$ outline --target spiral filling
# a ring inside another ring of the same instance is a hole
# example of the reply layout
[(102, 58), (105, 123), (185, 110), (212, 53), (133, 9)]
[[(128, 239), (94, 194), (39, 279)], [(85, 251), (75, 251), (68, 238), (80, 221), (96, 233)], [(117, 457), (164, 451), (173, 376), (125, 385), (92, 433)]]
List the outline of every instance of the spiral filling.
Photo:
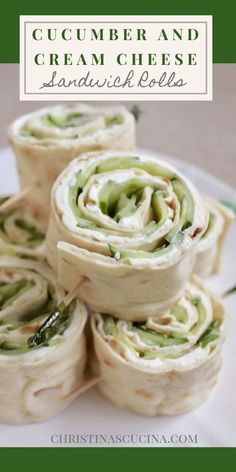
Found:
[(138, 360), (144, 363), (148, 361), (152, 361), (160, 364), (169, 360), (177, 360), (181, 358), (182, 362), (193, 356), (197, 359), (200, 359), (212, 352), (216, 346), (221, 336), (221, 332), (222, 318), (214, 318), (213, 310), (210, 298), (192, 283), (188, 283), (185, 295), (178, 303), (166, 312), (156, 318), (148, 318), (146, 322), (128, 322), (121, 320), (117, 320), (110, 315), (96, 314), (97, 329), (102, 338), (107, 342), (114, 351), (127, 360), (136, 362)]
[[(62, 297), (63, 292), (57, 287), (51, 278), (51, 274), (47, 276), (48, 268), (43, 264), (35, 262), (22, 260), (16, 264), (16, 258), (6, 258), (1, 261), (0, 272), (0, 354), (15, 354), (24, 353), (41, 346), (50, 346), (59, 342), (64, 332), (71, 324), (75, 307), (75, 301), (58, 313), (58, 303)], [(53, 323), (48, 323), (44, 326), (45, 321), (52, 317), (53, 313), (58, 315)], [(41, 336), (39, 342), (32, 342), (39, 329), (41, 329)]]
[(122, 115), (115, 112), (111, 112), (97, 113), (90, 110), (81, 108), (81, 111), (71, 108), (54, 107), (51, 110), (36, 114), (26, 121), (20, 129), (20, 133), (22, 137), (33, 138), (39, 140), (56, 139), (60, 140), (64, 139), (68, 139), (72, 140), (77, 139), (91, 135), (97, 132), (123, 123), (123, 119)]
[(224, 220), (223, 216), (220, 212), (216, 205), (212, 204), (209, 200), (209, 204), (207, 201), (206, 204), (209, 211), (209, 218), (208, 225), (205, 232), (202, 237), (199, 243), (200, 244), (200, 248), (204, 249), (209, 243), (210, 245), (212, 241), (212, 237), (216, 241), (220, 236), (224, 228)]
[(18, 245), (30, 249), (35, 249), (41, 245), (44, 241), (45, 235), (32, 221), (29, 217), (25, 215), (23, 211), (18, 209), (4, 215), (0, 215), (0, 244), (5, 244)]
[(181, 248), (188, 249), (194, 240), (202, 234), (205, 228), (205, 220), (196, 216), (197, 211), (194, 204), (194, 194), (183, 179), (168, 167), (163, 166), (155, 159), (140, 157), (132, 155), (126, 157), (118, 155), (110, 155), (102, 158), (82, 160), (64, 175), (62, 182), (55, 191), (57, 205), (62, 214), (62, 220), (65, 226), (74, 233), (86, 238), (91, 236), (93, 240), (103, 245), (102, 253), (116, 259), (158, 258), (165, 257), (171, 251), (178, 253)]

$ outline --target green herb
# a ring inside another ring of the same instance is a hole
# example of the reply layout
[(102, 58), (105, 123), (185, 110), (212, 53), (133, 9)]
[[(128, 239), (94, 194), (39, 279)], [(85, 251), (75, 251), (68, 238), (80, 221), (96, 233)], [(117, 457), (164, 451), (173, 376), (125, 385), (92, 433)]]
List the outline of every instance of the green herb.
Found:
[(70, 322), (71, 316), (75, 308), (75, 302), (77, 301), (73, 300), (65, 309), (60, 309), (60, 305), (50, 315), (42, 325), (27, 341), (28, 347), (33, 348), (37, 347), (40, 345), (47, 343), (56, 335), (62, 335), (68, 327)]
[(0, 205), (1, 205), (7, 201), (10, 197), (11, 196), (0, 196)]
[(229, 295), (234, 294), (236, 293), (236, 286), (234, 286), (224, 292), (223, 295), (223, 297), (225, 297)]
[(133, 105), (130, 110), (130, 111), (133, 115), (136, 121), (137, 123), (139, 119), (143, 112), (138, 105)]
[(107, 119), (106, 124), (109, 127), (120, 124), (122, 124), (123, 120), (122, 116), (118, 115)]
[(215, 340), (219, 337), (219, 327), (221, 323), (221, 320), (215, 320), (211, 322), (209, 326), (203, 334), (199, 339), (198, 343), (200, 344), (200, 347), (205, 348), (209, 343), (214, 341)]
[(0, 289), (0, 308), (3, 310), (7, 308), (12, 305), (12, 304), (18, 297), (22, 295), (33, 287), (35, 284), (34, 282), (26, 279), (21, 279), (21, 280), (14, 282), (1, 284)]
[(45, 237), (45, 234), (38, 229), (32, 222), (26, 220), (26, 219), (19, 218), (15, 220), (15, 223), (17, 227), (26, 231), (29, 233), (29, 237), (25, 244), (31, 247), (35, 247), (42, 243)]

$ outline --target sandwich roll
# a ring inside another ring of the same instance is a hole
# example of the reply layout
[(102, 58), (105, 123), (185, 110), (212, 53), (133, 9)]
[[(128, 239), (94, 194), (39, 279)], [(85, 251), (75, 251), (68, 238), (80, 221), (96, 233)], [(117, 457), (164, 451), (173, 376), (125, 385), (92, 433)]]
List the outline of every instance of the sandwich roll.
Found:
[(224, 310), (220, 300), (209, 292), (201, 281), (196, 277), (186, 285), (185, 293), (178, 303), (158, 317), (149, 318), (144, 322), (130, 322), (115, 319), (111, 314), (94, 313), (92, 317), (92, 326), (97, 364), (96, 370), (100, 372), (101, 378), (98, 388), (104, 396), (120, 407), (142, 415), (175, 415), (184, 413), (192, 410), (202, 403), (208, 396), (217, 379), (221, 364), (221, 349), (224, 338), (225, 324)]
[(41, 109), (17, 119), (9, 128), (9, 137), (16, 156), (21, 188), (26, 188), (37, 180), (41, 186), (32, 191), (26, 198), (30, 213), (40, 224), (46, 227), (48, 221), (50, 202), (50, 194), (52, 186), (57, 177), (73, 158), (85, 152), (111, 149), (130, 150), (134, 149), (135, 141), (135, 124), (133, 115), (123, 107), (101, 107), (80, 103), (74, 104), (58, 105)]
[[(22, 202), (20, 205), (15, 205), (7, 210), (0, 212), (0, 254), (16, 255), (20, 254), (22, 257), (45, 258), (45, 246), (44, 242), (45, 238), (45, 233), (27, 212)], [(0, 197), (0, 205), (6, 201), (10, 197)]]
[(171, 307), (181, 296), (192, 271), (196, 255), (197, 243), (206, 229), (208, 216), (200, 195), (192, 184), (181, 174), (172, 167), (154, 157), (138, 153), (116, 152), (109, 151), (104, 153), (96, 153), (73, 160), (57, 180), (52, 192), (50, 221), (46, 241), (47, 260), (57, 273), (61, 284), (67, 290), (83, 277), (87, 278), (79, 291), (79, 296), (96, 311), (112, 313), (116, 316), (128, 320), (143, 320)]
[(58, 312), (58, 303), (64, 298), (64, 292), (59, 286), (54, 274), (45, 262), (6, 256), (0, 256), (0, 412), (0, 422), (18, 424), (45, 420), (57, 414), (69, 405), (75, 397), (78, 389), (83, 383), (83, 377), (86, 358), (86, 354), (84, 330), (87, 317), (87, 312), (83, 303), (76, 298), (65, 308)]
[(198, 244), (197, 252), (197, 256), (193, 272), (201, 277), (206, 278), (213, 274), (217, 273), (220, 269), (221, 259), (224, 243), (231, 225), (234, 219), (234, 215), (232, 211), (224, 206), (208, 195), (204, 195), (203, 198), (209, 212), (209, 222), (206, 230)]

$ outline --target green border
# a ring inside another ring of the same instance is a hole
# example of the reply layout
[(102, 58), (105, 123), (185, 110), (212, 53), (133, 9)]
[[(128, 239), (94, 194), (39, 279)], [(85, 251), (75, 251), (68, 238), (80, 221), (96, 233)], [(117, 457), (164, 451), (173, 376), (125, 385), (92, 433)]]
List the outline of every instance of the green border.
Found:
[(211, 449), (204, 448), (168, 449), (153, 449), (145, 448), (139, 449), (135, 448), (131, 449), (110, 448), (104, 449), (78, 449), (74, 448), (54, 449), (15, 449), (8, 449), (0, 450), (1, 458), (1, 464), (6, 464), (9, 470), (13, 470), (13, 467), (21, 468), (26, 472), (34, 470), (49, 470), (49, 466), (52, 470), (60, 471), (59, 470), (92, 471), (112, 472), (118, 470), (127, 469), (144, 472), (148, 469), (149, 470), (157, 471), (161, 470), (165, 471), (181, 470), (181, 472), (189, 472), (193, 468), (195, 463), (199, 471), (206, 467), (207, 461), (211, 469), (220, 470), (225, 469), (227, 461), (235, 457), (235, 449), (221, 449), (217, 448)]
[(154, 0), (153, 3), (149, 2), (142, 3), (137, 0), (121, 0), (117, 1), (105, 0), (91, 0), (84, 2), (77, 0), (56, 1), (54, 0), (42, 0), (38, 1), (28, 0), (17, 0), (13, 1), (3, 0), (1, 7), (0, 44), (0, 62), (5, 63), (15, 63), (19, 62), (19, 15), (99, 15), (123, 15), (127, 14), (134, 15), (213, 15), (213, 59), (214, 63), (236, 63), (235, 30), (236, 3), (231, 0), (220, 1), (212, 0), (198, 0), (194, 1), (188, 0)]
[[(7, 1), (1, 7), (0, 48), (0, 63), (17, 63), (19, 59), (18, 45), (19, 25), (19, 15), (56, 14), (60, 15), (99, 14), (134, 14), (139, 15), (150, 14), (213, 15), (214, 47), (214, 63), (236, 63), (236, 51), (234, 34), (235, 10), (234, 2), (230, 1), (219, 2), (206, 0), (199, 0), (195, 2), (180, 0), (171, 0), (159, 2), (155, 0), (152, 5), (148, 2), (144, 7), (136, 0), (121, 0), (115, 2), (100, 0), (84, 2), (77, 0), (66, 0), (65, 5), (54, 0), (40, 0), (40, 3), (29, 0), (18, 0), (14, 3)], [(174, 470), (178, 464), (182, 471), (189, 470), (195, 459), (198, 466), (203, 467), (207, 458), (210, 462), (211, 468), (217, 465), (221, 468), (225, 468), (225, 461), (235, 453), (235, 448), (213, 448), (194, 448), (112, 448), (83, 448), (0, 448), (1, 465), (6, 464), (9, 470), (23, 465), (25, 471), (49, 469), (49, 465), (53, 466), (53, 470), (70, 470), (75, 468), (79, 470), (92, 468), (97, 471), (100, 465), (103, 471), (123, 467), (124, 458), (129, 463), (132, 469), (145, 471), (147, 466), (156, 469), (161, 467)]]

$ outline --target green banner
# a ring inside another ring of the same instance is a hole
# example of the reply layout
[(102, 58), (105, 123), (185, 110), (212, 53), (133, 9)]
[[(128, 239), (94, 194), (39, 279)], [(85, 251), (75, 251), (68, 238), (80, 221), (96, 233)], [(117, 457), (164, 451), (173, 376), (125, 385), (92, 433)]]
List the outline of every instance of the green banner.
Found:
[(218, 470), (225, 466), (225, 461), (235, 458), (235, 449), (226, 449), (189, 448), (171, 449), (129, 448), (106, 448), (104, 449), (96, 448), (92, 450), (88, 449), (67, 448), (61, 449), (36, 449), (38, 448), (21, 449), (13, 448), (9, 449), (1, 450), (1, 460), (3, 464), (7, 464), (9, 469), (23, 465), (25, 472), (48, 468), (51, 466), (54, 470), (61, 471), (66, 469), (84, 470), (88, 471), (102, 469), (103, 472), (117, 470), (121, 468), (130, 466), (131, 470), (139, 471), (143, 471), (147, 469), (147, 465), (152, 469), (157, 470), (161, 468), (164, 470), (175, 470), (177, 464), (182, 472), (187, 472), (195, 461), (201, 467), (202, 461), (209, 461), (212, 467), (218, 466)]
[(19, 16), (22, 15), (134, 15), (213, 15), (213, 63), (235, 63), (236, 59), (235, 36), (234, 37), (235, 25), (235, 15), (236, 5), (232, 1), (217, 2), (213, 0), (199, 0), (196, 2), (192, 2), (184, 0), (169, 0), (166, 2), (143, 3), (132, 0), (119, 0), (119, 2), (112, 2), (105, 0), (85, 2), (79, 2), (75, 0), (68, 0), (65, 2), (50, 2), (47, 0), (42, 0), (39, 2), (34, 2), (27, 0), (22, 0), (14, 5), (10, 2), (4, 2), (2, 9), (0, 35), (0, 63), (19, 63)]

